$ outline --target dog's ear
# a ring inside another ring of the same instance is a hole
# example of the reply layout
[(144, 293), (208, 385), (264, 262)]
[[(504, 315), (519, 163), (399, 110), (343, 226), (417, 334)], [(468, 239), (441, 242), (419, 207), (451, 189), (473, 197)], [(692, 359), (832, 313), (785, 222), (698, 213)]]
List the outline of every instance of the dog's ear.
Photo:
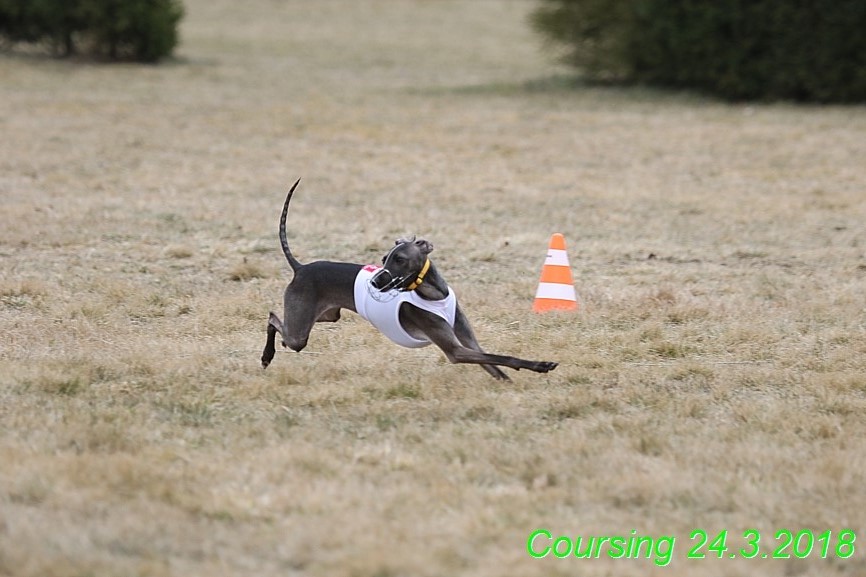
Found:
[(433, 251), (433, 245), (428, 241), (424, 239), (418, 239), (413, 242), (421, 251), (422, 253), (426, 255)]
[(412, 235), (411, 238), (403, 238), (403, 237), (395, 239), (395, 245), (398, 245), (406, 243), (412, 243), (416, 240), (416, 235)]

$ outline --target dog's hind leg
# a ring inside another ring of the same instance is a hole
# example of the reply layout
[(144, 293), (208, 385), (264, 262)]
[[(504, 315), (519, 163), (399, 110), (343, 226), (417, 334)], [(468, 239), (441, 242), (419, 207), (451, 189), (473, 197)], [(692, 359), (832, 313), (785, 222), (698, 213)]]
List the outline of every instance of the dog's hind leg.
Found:
[(336, 322), (340, 320), (341, 316), (341, 309), (338, 307), (325, 310), (316, 320), (316, 322)]
[(282, 323), (281, 321), (274, 312), (270, 312), (267, 327), (267, 338), (265, 347), (263, 351), (261, 359), (262, 367), (265, 368), (271, 363), (275, 355), (275, 338), (277, 333), (280, 332), (282, 339)]
[(267, 330), (267, 339), (261, 360), (263, 369), (268, 367), (275, 355), (275, 338), (278, 332), (281, 336), (281, 343), (283, 347), (287, 347), (299, 353), (306, 347), (311, 329), (315, 321), (315, 317), (305, 310), (298, 314), (287, 308), (284, 324), (275, 313), (270, 312)]

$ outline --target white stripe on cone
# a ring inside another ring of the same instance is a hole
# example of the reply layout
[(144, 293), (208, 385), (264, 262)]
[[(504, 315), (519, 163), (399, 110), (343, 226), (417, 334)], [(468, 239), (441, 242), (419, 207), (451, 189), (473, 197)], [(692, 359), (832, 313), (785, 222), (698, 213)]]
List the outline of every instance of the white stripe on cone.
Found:
[(545, 261), (544, 265), (569, 266), (569, 263), (566, 251), (557, 249), (549, 249)]
[(543, 298), (576, 301), (576, 293), (573, 285), (562, 284), (558, 283), (550, 283), (540, 282), (536, 294), (536, 298)]

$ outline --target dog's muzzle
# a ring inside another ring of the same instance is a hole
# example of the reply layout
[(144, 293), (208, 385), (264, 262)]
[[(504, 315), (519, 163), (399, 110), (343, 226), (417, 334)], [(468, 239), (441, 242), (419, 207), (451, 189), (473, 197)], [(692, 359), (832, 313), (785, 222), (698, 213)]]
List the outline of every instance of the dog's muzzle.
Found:
[(368, 291), (372, 298), (379, 302), (388, 302), (395, 299), (406, 283), (408, 276), (401, 276), (397, 277), (393, 276), (391, 272), (384, 268), (381, 268), (369, 279), (367, 285)]

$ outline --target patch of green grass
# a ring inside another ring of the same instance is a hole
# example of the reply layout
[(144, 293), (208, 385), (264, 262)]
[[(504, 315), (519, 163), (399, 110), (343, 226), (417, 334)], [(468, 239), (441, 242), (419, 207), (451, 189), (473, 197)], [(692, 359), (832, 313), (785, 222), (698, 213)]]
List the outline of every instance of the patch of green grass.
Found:
[(420, 399), (423, 397), (421, 388), (418, 384), (414, 383), (401, 382), (386, 389), (384, 395), (384, 399)]

